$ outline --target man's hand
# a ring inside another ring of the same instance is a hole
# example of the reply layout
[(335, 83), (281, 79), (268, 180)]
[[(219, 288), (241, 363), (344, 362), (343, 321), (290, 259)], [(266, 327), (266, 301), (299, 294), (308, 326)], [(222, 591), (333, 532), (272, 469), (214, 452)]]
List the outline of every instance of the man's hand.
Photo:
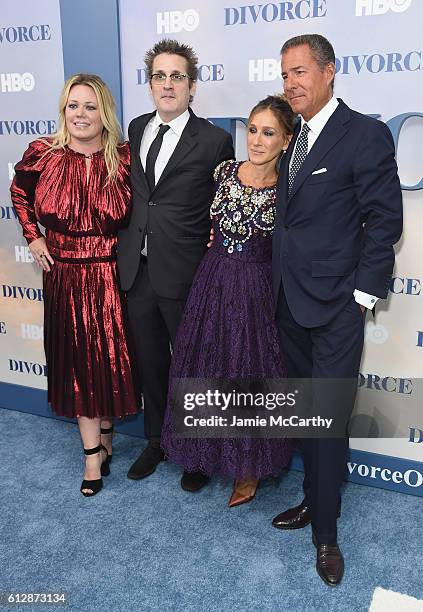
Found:
[(359, 305), (361, 310), (363, 314), (364, 314), (364, 313), (366, 309), (366, 307), (360, 304)]

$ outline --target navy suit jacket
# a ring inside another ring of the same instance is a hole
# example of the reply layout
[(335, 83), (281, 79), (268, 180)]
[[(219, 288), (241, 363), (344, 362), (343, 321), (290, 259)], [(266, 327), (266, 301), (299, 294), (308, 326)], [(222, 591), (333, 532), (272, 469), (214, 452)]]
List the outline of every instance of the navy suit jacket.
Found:
[(394, 263), (393, 245), (399, 240), (402, 229), (402, 197), (392, 136), (386, 124), (352, 110), (340, 99), (339, 104), (317, 139), (296, 176), (291, 193), (288, 198), (288, 182), (289, 164), (300, 127), (299, 124), (281, 166), (277, 188), (277, 212), (273, 243), (273, 281), (275, 304), (282, 284), (291, 313), (298, 324), (308, 328), (325, 325), (337, 315), (351, 299), (355, 288), (383, 299), (387, 297)]

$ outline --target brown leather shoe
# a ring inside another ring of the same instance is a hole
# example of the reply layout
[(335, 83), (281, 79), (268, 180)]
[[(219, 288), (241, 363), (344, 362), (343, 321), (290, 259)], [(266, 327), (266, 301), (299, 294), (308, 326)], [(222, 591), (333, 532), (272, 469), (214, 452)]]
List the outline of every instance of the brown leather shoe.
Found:
[(311, 521), (311, 513), (310, 508), (306, 505), (304, 500), (297, 506), (279, 514), (272, 521), (272, 525), (279, 529), (299, 529), (308, 525)]
[(341, 582), (344, 572), (344, 561), (343, 556), (338, 545), (318, 544), (313, 533), (312, 540), (317, 549), (316, 568), (318, 574), (325, 583), (330, 586), (336, 586)]

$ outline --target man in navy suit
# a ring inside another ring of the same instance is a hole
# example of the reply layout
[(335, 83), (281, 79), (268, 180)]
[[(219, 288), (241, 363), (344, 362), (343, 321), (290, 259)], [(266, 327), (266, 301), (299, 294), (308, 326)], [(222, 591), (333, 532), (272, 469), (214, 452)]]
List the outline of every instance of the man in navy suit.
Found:
[[(351, 110), (343, 101), (334, 97), (335, 57), (332, 45), (321, 35), (301, 35), (287, 41), (281, 50), (282, 72), (285, 93), (293, 110), (299, 114), (300, 120), (283, 162), (278, 181), (277, 215), (273, 248), (273, 278), (279, 330), (289, 376), (293, 378), (347, 379), (355, 383), (340, 409), (350, 415), (354, 405), (356, 384), (362, 352), (365, 312), (374, 307), (378, 299), (387, 297), (394, 261), (393, 245), (399, 240), (402, 229), (402, 198), (391, 134), (386, 124)], [(304, 464), (304, 500), (296, 507), (281, 513), (273, 519), (273, 525), (281, 529), (297, 529), (312, 523), (313, 541), (317, 548), (316, 570), (328, 585), (336, 585), (341, 581), (344, 569), (343, 557), (337, 542), (337, 519), (340, 513), (340, 488), (344, 477), (348, 447), (348, 437), (320, 439), (302, 439), (301, 446)], [(319, 415), (319, 399), (313, 396), (313, 410)]]

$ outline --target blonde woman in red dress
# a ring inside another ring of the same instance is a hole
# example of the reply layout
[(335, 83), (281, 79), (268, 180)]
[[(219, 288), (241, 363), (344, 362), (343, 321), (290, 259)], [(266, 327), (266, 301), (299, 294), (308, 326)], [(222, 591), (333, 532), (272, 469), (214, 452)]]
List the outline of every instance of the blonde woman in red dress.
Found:
[[(126, 314), (116, 277), (116, 243), (118, 230), (127, 223), (131, 199), (129, 145), (122, 141), (111, 92), (99, 76), (79, 74), (72, 77), (65, 83), (61, 96), (59, 129), (51, 139), (32, 142), (15, 168), (16, 174), (11, 187), (12, 200), (34, 259), (43, 269), (44, 305), (44, 341), (48, 373), (48, 399), (56, 415), (77, 418), (85, 455), (85, 471), (81, 491), (84, 496), (94, 496), (103, 486), (102, 476), (109, 475), (112, 453), (113, 419), (138, 412), (138, 402), (131, 372), (131, 362), (126, 339)], [(45, 235), (40, 231), (39, 223), (45, 228)]]

